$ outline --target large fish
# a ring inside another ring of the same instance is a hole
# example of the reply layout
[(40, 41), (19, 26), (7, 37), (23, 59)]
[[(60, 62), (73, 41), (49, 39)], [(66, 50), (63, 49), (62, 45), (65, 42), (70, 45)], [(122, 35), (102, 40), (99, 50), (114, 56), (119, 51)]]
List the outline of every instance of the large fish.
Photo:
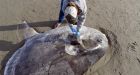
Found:
[(90, 67), (96, 63), (99, 59), (103, 57), (106, 52), (109, 48), (108, 40), (106, 36), (101, 32), (95, 29), (89, 27), (83, 26), (82, 27), (80, 30), (81, 35), (79, 38), (79, 43), (74, 43), (73, 45), (72, 41), (73, 39), (71, 35), (72, 34), (68, 26), (66, 26), (51, 30), (44, 33), (37, 33), (33, 28), (29, 27), (27, 23), (25, 21), (23, 25), (24, 27), (25, 36), (25, 40), (26, 40), (24, 45), (16, 51), (8, 61), (5, 68), (4, 75), (81, 75), (85, 73), (89, 68)]

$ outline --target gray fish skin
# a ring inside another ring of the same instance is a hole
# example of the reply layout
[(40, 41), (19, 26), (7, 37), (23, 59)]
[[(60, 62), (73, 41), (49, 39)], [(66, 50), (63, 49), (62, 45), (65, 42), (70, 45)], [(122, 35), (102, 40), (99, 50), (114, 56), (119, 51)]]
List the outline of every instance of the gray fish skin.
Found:
[[(84, 39), (90, 38), (93, 42), (98, 43), (102, 46), (101, 47), (97, 49), (92, 51), (88, 51), (85, 53), (78, 53), (78, 55), (70, 55), (65, 52), (65, 45), (68, 40), (67, 39), (68, 35), (71, 34), (70, 30), (68, 26), (64, 26), (66, 27), (60, 27), (60, 28), (48, 31), (49, 32), (41, 33), (37, 34), (27, 39), (26, 40), (25, 44), (14, 53), (7, 63), (5, 68), (4, 75), (81, 75), (85, 73), (88, 69), (90, 67), (96, 63), (105, 53), (109, 46), (108, 45), (108, 41), (105, 35), (99, 31), (95, 29), (83, 26), (80, 31), (83, 36), (83, 40)], [(100, 38), (103, 41), (101, 42), (96, 39)]]
[(26, 21), (23, 21), (23, 25), (22, 23), (21, 27), (23, 30), (24, 35), (24, 39), (26, 39), (38, 34), (32, 27), (30, 27)]

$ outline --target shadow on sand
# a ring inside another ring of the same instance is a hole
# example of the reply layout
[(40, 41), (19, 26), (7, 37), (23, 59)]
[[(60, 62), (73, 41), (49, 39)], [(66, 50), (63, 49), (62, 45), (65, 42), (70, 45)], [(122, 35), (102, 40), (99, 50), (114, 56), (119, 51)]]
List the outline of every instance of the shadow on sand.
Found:
[(24, 40), (19, 43), (15, 44), (12, 44), (12, 42), (4, 41), (5, 40), (0, 40), (0, 51), (9, 51), (7, 55), (3, 58), (3, 61), (2, 59), (0, 66), (1, 64), (2, 68), (0, 71), (0, 75), (5, 75), (3, 74), (6, 63), (15, 51), (19, 48), (24, 44)]
[[(45, 21), (43, 22), (39, 22), (27, 23), (31, 26), (29, 27), (48, 27), (53, 28), (53, 25), (58, 21)], [(21, 28), (22, 26), (21, 25), (23, 24), (17, 24), (15, 25), (10, 25), (0, 26), (0, 31), (7, 31), (16, 30), (18, 26), (19, 27), (21, 27), (18, 29), (23, 29)]]

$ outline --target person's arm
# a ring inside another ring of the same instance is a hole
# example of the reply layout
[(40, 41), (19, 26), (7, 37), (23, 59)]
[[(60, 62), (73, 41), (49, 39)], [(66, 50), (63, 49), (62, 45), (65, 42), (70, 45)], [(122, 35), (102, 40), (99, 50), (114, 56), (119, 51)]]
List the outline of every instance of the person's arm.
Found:
[(68, 24), (73, 35), (77, 37), (81, 36), (80, 35), (79, 31), (76, 30), (78, 29), (74, 26), (72, 25), (74, 24)]
[(86, 13), (81, 13), (78, 18), (77, 26), (77, 30), (79, 33), (79, 29), (82, 28), (80, 27), (84, 25), (86, 18)]
[(68, 26), (70, 27), (71, 32), (75, 34), (77, 31), (75, 27), (74, 28), (73, 24), (69, 24), (68, 22)]
[(87, 8), (86, 1), (84, 0), (82, 0), (83, 5), (80, 6), (83, 7), (82, 11), (78, 16), (77, 28), (78, 32), (81, 27), (82, 26), (84, 25), (86, 18), (87, 12)]

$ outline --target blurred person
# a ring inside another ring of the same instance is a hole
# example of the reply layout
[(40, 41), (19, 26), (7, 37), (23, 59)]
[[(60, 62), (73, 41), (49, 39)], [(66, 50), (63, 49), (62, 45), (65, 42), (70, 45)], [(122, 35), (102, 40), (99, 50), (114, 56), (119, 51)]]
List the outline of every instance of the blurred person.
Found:
[[(54, 25), (54, 28), (56, 28), (60, 26), (64, 20), (65, 17), (66, 19), (66, 20), (73, 34), (77, 36), (80, 36), (80, 32), (79, 31), (82, 25), (83, 26), (84, 25), (86, 17), (87, 12), (87, 8), (86, 1), (84, 0), (61, 0), (61, 4), (59, 16), (58, 22)], [(75, 24), (76, 26), (77, 27), (74, 26)]]

